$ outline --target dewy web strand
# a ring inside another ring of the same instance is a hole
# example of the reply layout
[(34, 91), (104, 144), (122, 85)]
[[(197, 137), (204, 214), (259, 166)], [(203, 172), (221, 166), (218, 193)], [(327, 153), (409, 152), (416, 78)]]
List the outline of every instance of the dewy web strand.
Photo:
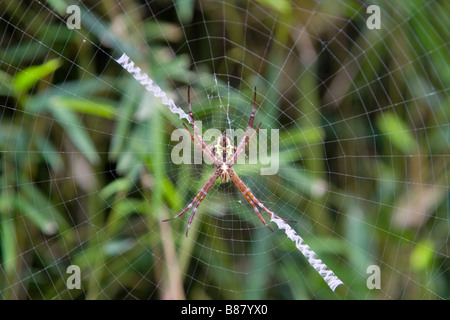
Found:
[(147, 91), (151, 93), (155, 98), (160, 98), (163, 104), (168, 106), (171, 112), (180, 116), (180, 119), (184, 118), (190, 121), (188, 115), (179, 107), (175, 103), (171, 98), (169, 98), (165, 92), (144, 72), (138, 67), (135, 64), (124, 52), (121, 57), (115, 60), (118, 63), (128, 72), (140, 83), (145, 87)]

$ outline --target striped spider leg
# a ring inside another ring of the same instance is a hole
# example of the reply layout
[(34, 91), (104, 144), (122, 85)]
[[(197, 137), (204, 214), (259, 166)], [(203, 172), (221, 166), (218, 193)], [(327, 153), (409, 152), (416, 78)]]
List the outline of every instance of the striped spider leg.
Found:
[(289, 220), (283, 219), (279, 217), (263, 205), (260, 200), (255, 197), (251, 191), (236, 174), (232, 168), (238, 157), (243, 152), (258, 130), (261, 124), (261, 122), (249, 138), (249, 134), (255, 117), (256, 103), (256, 87), (255, 89), (252, 114), (251, 114), (248, 125), (243, 137), (236, 148), (227, 136), (221, 135), (217, 138), (214, 144), (208, 147), (205, 142), (201, 137), (195, 123), (191, 108), (190, 97), (190, 87), (188, 87), (188, 105), (190, 121), (193, 128), (194, 134), (191, 133), (185, 124), (183, 124), (197, 147), (201, 149), (203, 153), (210, 159), (215, 167), (214, 172), (205, 184), (190, 203), (178, 214), (171, 218), (163, 220), (165, 222), (178, 218), (192, 207), (194, 207), (193, 211), (189, 219), (186, 231), (187, 238), (190, 225), (200, 204), (206, 196), (220, 176), (222, 182), (228, 182), (230, 178), (245, 198), (253, 208), (256, 213), (265, 226), (273, 232), (264, 219), (258, 209), (257, 205), (272, 216), (274, 216), (288, 222), (296, 222)]
[(230, 169), (230, 177), (233, 182), (245, 198), (253, 208), (259, 218), (266, 227), (273, 232), (272, 228), (268, 225), (255, 204), (255, 203), (270, 215), (282, 220), (288, 222), (296, 223), (296, 221), (290, 220), (285, 219), (280, 217), (265, 207), (258, 198), (255, 197), (251, 191), (238, 176), (233, 169)]
[(217, 170), (215, 170), (213, 174), (208, 180), (198, 193), (190, 204), (177, 215), (171, 218), (163, 220), (163, 222), (165, 222), (173, 220), (181, 216), (182, 215), (193, 206), (194, 206), (193, 212), (192, 213), (189, 219), (186, 231), (186, 238), (188, 235), (189, 227), (200, 204), (206, 196), (212, 187), (219, 176), (219, 174)]

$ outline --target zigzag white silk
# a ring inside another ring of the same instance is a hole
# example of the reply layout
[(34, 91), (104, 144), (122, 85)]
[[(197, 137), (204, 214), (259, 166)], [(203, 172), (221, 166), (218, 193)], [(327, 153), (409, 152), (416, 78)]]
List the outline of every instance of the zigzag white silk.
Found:
[(295, 244), (298, 249), (307, 259), (309, 263), (322, 277), (333, 292), (334, 292), (337, 287), (343, 283), (334, 273), (334, 272), (327, 267), (317, 255), (304, 241), (295, 231), (294, 229), (281, 219), (277, 218), (272, 215), (271, 220), (277, 224), (278, 228), (284, 230), (288, 238), (292, 240)]
[(128, 72), (140, 83), (145, 87), (147, 91), (151, 93), (155, 98), (160, 98), (163, 104), (168, 106), (171, 112), (180, 116), (180, 119), (184, 118), (190, 121), (188, 116), (181, 108), (177, 106), (171, 98), (169, 98), (165, 92), (144, 72), (123, 52), (121, 58), (114, 60), (119, 64)]

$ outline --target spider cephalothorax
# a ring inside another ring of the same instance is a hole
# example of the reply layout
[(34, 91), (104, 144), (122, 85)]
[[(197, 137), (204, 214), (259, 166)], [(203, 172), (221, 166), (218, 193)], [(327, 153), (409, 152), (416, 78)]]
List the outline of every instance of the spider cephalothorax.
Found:
[(200, 204), (206, 196), (214, 184), (216, 180), (220, 177), (223, 182), (228, 182), (230, 178), (238, 189), (253, 208), (257, 215), (267, 228), (273, 231), (268, 225), (260, 213), (257, 205), (269, 214), (277, 218), (290, 222), (296, 222), (290, 220), (282, 219), (264, 206), (253, 194), (250, 190), (237, 175), (232, 168), (238, 157), (245, 149), (248, 144), (260, 127), (261, 122), (249, 138), (249, 134), (252, 127), (255, 116), (256, 102), (256, 87), (254, 93), (253, 108), (248, 125), (243, 137), (236, 148), (226, 135), (221, 135), (215, 140), (213, 144), (208, 147), (200, 135), (195, 124), (191, 108), (190, 97), (190, 87), (188, 87), (188, 103), (190, 122), (193, 128), (194, 134), (193, 136), (185, 124), (183, 124), (194, 142), (202, 151), (205, 156), (209, 158), (215, 167), (214, 172), (190, 204), (177, 215), (168, 219), (162, 221), (169, 221), (177, 218), (182, 215), (194, 205), (195, 206), (189, 220), (186, 232), (186, 236), (188, 235), (189, 227)]

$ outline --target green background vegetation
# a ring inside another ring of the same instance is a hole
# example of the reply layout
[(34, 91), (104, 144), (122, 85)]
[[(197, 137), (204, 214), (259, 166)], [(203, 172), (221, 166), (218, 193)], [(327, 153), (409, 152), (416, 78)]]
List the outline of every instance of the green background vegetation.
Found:
[[(358, 1), (208, 1), (180, 0), (170, 1), (96, 1), (81, 5), (82, 30), (69, 30), (65, 25), (67, 1), (49, 1), (44, 5), (34, 1), (0, 1), (0, 103), (0, 297), (4, 299), (230, 298), (247, 299), (332, 299), (336, 298), (381, 299), (449, 299), (448, 269), (449, 201), (448, 187), (450, 62), (449, 58), (450, 6), (448, 1), (373, 1), (382, 8), (382, 30), (367, 29), (365, 7)], [(280, 170), (276, 176), (259, 176), (258, 166), (236, 168), (251, 189), (281, 216), (299, 221), (295, 229), (346, 284), (333, 293), (281, 231), (270, 235), (241, 196), (230, 186), (220, 186), (202, 203), (188, 238), (184, 237), (187, 217), (165, 225), (159, 221), (181, 211), (210, 175), (211, 169), (185, 165), (177, 166), (170, 162), (170, 134), (183, 123), (114, 62), (124, 51), (185, 109), (187, 84), (193, 85), (195, 115), (206, 128), (227, 126), (226, 112), (217, 99), (206, 96), (215, 90), (230, 103), (229, 115), (235, 128), (245, 128), (254, 85), (258, 87), (258, 112), (255, 123), (263, 122), (263, 129), (280, 128)], [(82, 270), (82, 290), (66, 289), (66, 268), (73, 263)], [(381, 290), (366, 289), (367, 267), (374, 264), (381, 267)], [(234, 219), (219, 216), (224, 213), (236, 215)], [(213, 81), (212, 73), (217, 74), (218, 85)]]

